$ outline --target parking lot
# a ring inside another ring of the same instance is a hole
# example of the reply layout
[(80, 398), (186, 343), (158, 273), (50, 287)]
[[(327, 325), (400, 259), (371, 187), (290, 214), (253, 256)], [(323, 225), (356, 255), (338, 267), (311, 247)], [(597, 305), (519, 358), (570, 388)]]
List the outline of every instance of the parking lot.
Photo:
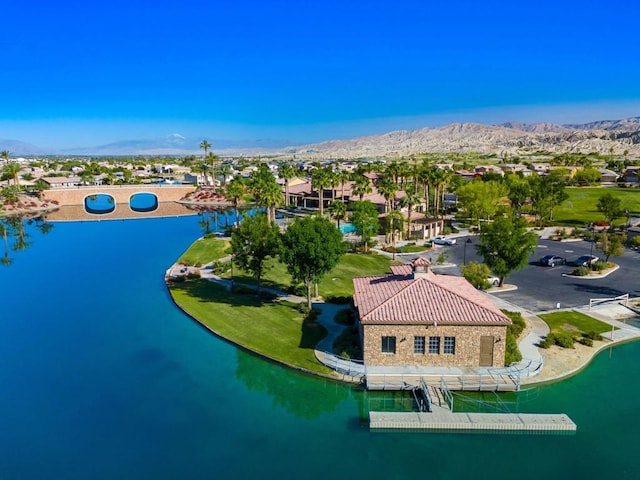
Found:
[[(609, 258), (621, 268), (604, 278), (590, 279), (561, 275), (569, 273), (575, 268), (570, 262), (582, 255), (593, 254), (603, 258), (603, 254), (587, 241), (563, 242), (547, 240), (539, 240), (537, 248), (529, 260), (529, 265), (522, 270), (512, 273), (504, 283), (516, 285), (518, 290), (494, 294), (498, 297), (528, 310), (535, 312), (555, 310), (559, 303), (560, 308), (576, 307), (588, 305), (590, 299), (613, 297), (629, 293), (632, 297), (640, 296), (640, 253), (626, 248), (623, 256)], [(479, 237), (459, 237), (455, 246), (438, 246), (438, 252), (446, 252), (448, 261), (462, 266), (465, 255), (465, 243), (467, 262), (474, 261), (483, 262), (474, 249)], [(554, 254), (567, 258), (567, 264), (553, 267), (539, 265), (539, 259), (548, 254)], [(435, 259), (436, 253), (428, 255)], [(445, 268), (440, 273), (448, 273)], [(471, 243), (466, 243), (467, 239), (471, 239)]]

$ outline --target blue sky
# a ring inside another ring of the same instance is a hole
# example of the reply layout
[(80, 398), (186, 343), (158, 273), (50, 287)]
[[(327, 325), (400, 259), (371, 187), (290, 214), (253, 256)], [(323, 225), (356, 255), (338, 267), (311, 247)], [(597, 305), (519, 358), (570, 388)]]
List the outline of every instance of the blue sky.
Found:
[(272, 138), (301, 142), (347, 137), (463, 121), (498, 123), (511, 120), (524, 121), (580, 122), (640, 115), (640, 58), (637, 54), (640, 3), (635, 0), (605, 1), (412, 1), (274, 1), (218, 0), (73, 2), (63, 1), (3, 2), (3, 26), (0, 30), (0, 136), (57, 148), (96, 145), (120, 140), (161, 137), (172, 133), (205, 138), (251, 139)]

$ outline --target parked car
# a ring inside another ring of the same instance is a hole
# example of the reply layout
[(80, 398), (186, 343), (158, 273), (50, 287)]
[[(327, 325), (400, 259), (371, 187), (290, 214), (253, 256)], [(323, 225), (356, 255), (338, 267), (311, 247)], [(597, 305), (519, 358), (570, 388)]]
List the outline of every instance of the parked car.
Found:
[(452, 245), (456, 243), (456, 239), (454, 238), (437, 237), (431, 241), (434, 242), (432, 243), (439, 245)]
[(562, 265), (566, 264), (566, 258), (551, 254), (545, 256), (540, 259), (540, 264), (546, 266), (554, 267), (556, 265)]
[(576, 266), (591, 266), (591, 264), (598, 261), (599, 257), (592, 255), (584, 255), (578, 258), (572, 263)]

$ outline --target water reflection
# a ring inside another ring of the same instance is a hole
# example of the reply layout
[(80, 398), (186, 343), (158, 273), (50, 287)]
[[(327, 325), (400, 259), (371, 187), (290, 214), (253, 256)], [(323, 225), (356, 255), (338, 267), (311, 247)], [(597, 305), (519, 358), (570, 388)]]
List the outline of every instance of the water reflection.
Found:
[(137, 212), (151, 212), (157, 210), (158, 206), (158, 198), (155, 194), (151, 193), (138, 193), (131, 196), (129, 202), (130, 207), (132, 211)]
[(248, 208), (236, 211), (225, 206), (198, 205), (190, 204), (186, 207), (195, 211), (200, 218), (198, 222), (205, 235), (216, 233), (230, 234), (230, 230), (236, 222), (240, 223), (242, 219), (245, 215), (254, 215), (258, 210), (255, 208)]
[(22, 215), (10, 216), (0, 219), (0, 235), (3, 241), (4, 251), (1, 262), (5, 266), (9, 266), (13, 261), (10, 251), (19, 252), (25, 250), (33, 244), (30, 240), (31, 236), (25, 229), (25, 225), (32, 226), (43, 235), (47, 235), (55, 226), (47, 221), (47, 214), (40, 214), (39, 216), (27, 215)]
[(94, 194), (86, 197), (84, 202), (86, 211), (92, 214), (106, 214), (110, 213), (114, 211), (116, 207), (115, 203), (115, 199), (111, 195), (105, 194)]
[(237, 362), (236, 378), (244, 383), (249, 390), (266, 393), (273, 398), (272, 406), (283, 408), (289, 413), (298, 418), (312, 419), (317, 418), (324, 414), (334, 412), (340, 403), (354, 396), (353, 387), (317, 377), (311, 378), (302, 374), (297, 374), (288, 369), (238, 349), (236, 352)]

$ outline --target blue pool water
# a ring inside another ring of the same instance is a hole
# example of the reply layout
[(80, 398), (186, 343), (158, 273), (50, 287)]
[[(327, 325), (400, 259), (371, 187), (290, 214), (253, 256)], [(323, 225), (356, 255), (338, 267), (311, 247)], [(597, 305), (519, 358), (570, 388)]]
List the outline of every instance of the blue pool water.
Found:
[(350, 223), (341, 223), (340, 228), (340, 229), (343, 234), (347, 234), (356, 232), (356, 226)]
[(403, 479), (417, 476), (435, 479), (502, 478), (509, 479), (640, 478), (640, 467), (636, 459), (640, 384), (640, 343), (632, 343), (601, 353), (585, 371), (567, 381), (523, 392), (512, 398), (515, 411), (566, 413), (579, 425), (576, 436), (477, 435), (422, 433), (370, 433), (366, 425), (366, 411), (394, 400), (394, 395), (368, 394), (351, 387), (296, 373), (252, 356), (217, 338), (174, 307), (163, 283), (164, 270), (203, 232), (197, 216), (178, 218), (59, 223), (45, 236), (29, 224), (25, 231), (31, 246), (21, 251), (8, 250), (13, 263), (0, 269), (0, 353), (0, 410), (3, 416), (0, 431), (0, 479), (104, 479), (321, 478)]

